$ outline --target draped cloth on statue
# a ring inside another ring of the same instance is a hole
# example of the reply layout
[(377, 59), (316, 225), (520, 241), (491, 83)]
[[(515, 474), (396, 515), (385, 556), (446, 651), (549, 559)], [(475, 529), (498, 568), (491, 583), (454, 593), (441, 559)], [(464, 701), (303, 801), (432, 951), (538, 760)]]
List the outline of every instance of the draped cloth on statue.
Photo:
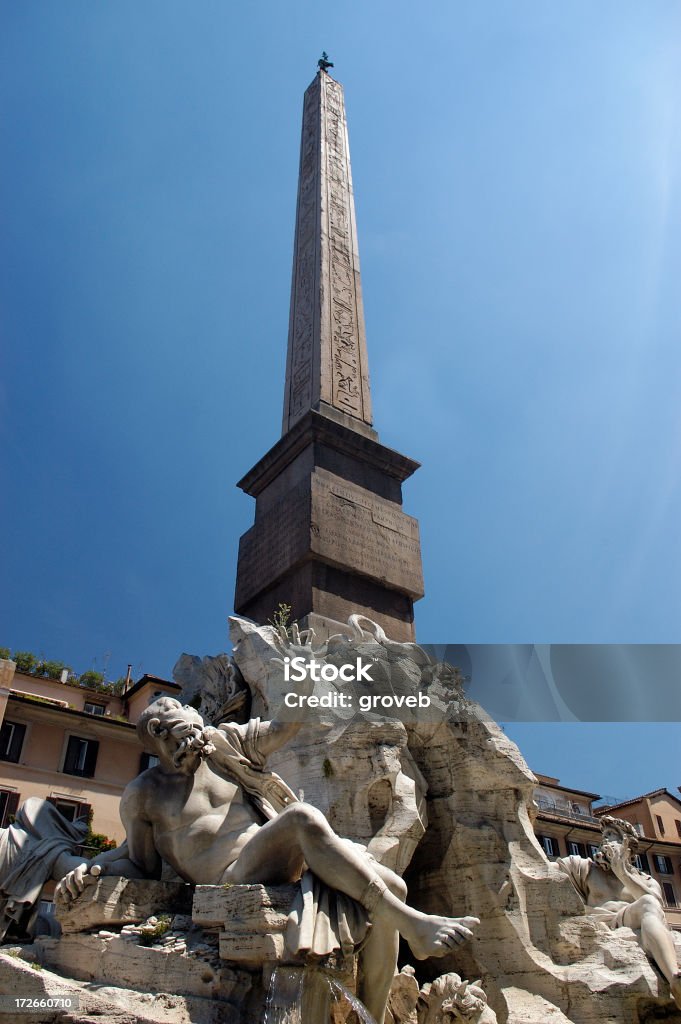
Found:
[[(339, 950), (346, 956), (358, 951), (366, 938), (370, 925), (367, 913), (362, 905), (327, 886), (307, 869), (300, 880), (300, 891), (291, 909), (286, 934), (286, 945), (289, 952), (322, 957)], [(259, 745), (260, 719), (256, 718), (244, 724), (223, 723), (218, 728), (226, 742), (206, 758), (207, 763), (239, 784), (265, 820), (271, 820), (279, 813), (298, 801), (298, 797), (277, 773), (266, 769), (266, 758)], [(363, 845), (351, 843), (372, 859)]]
[(293, 904), (289, 917), (286, 933), (286, 946), (289, 952), (296, 954), (306, 954), (317, 957), (326, 956), (339, 950), (344, 957), (359, 952), (371, 928), (366, 909), (353, 899), (328, 887), (309, 870), (304, 872), (300, 882), (300, 891)]
[(4, 937), (9, 927), (15, 921), (17, 925), (38, 900), (44, 883), (51, 878), (54, 866), (60, 855), (73, 852), (83, 842), (88, 824), (83, 820), (72, 823), (66, 820), (53, 805), (41, 799), (34, 797), (28, 799), (17, 812), (15, 822), (5, 829), (0, 830), (0, 942)]
[(558, 866), (570, 879), (573, 885), (585, 903), (585, 911), (590, 918), (603, 922), (611, 929), (616, 929), (625, 925), (624, 916), (626, 912), (631, 906), (631, 901), (619, 900), (609, 900), (598, 906), (588, 905), (589, 893), (588, 879), (590, 870), (594, 865), (593, 860), (576, 855), (571, 855), (564, 858), (560, 858), (555, 862)]

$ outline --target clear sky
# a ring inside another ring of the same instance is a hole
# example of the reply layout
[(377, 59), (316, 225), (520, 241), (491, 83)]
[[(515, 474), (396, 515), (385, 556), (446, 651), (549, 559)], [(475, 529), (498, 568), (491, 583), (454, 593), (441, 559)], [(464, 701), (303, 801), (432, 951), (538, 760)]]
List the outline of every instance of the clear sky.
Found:
[[(416, 608), (419, 639), (432, 642), (681, 642), (681, 442), (679, 281), (681, 277), (681, 8), (676, 1), (475, 2), (379, 0), (217, 2), (1, 0), (0, 97), (3, 117), (0, 420), (2, 438), (0, 643), (118, 676), (126, 667), (167, 676), (180, 652), (215, 653), (227, 648), (238, 538), (252, 523), (253, 503), (233, 485), (280, 435), (302, 94), (326, 48), (346, 92), (376, 423), (382, 440), (424, 464), (405, 490), (405, 509), (420, 518), (427, 596)], [(528, 728), (521, 744), (533, 768), (587, 789), (624, 794), (678, 783), (679, 726), (652, 726), (632, 732), (600, 730), (577, 742), (577, 726)]]

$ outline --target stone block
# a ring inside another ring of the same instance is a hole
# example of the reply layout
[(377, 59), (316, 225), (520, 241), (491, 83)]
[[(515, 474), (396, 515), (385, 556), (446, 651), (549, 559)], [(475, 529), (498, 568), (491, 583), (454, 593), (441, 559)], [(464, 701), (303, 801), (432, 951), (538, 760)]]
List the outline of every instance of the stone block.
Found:
[(221, 929), (227, 926), (231, 935), (242, 936), (281, 934), (285, 930), (290, 909), (299, 887), (293, 885), (277, 886), (253, 885), (220, 886), (198, 885), (195, 890), (192, 913), (194, 923), (208, 929)]
[(282, 931), (278, 933), (265, 933), (249, 934), (245, 932), (235, 932), (231, 930), (220, 932), (219, 941), (219, 951), (221, 959), (238, 964), (253, 965), (260, 965), (271, 961), (279, 962), (292, 960), (293, 956), (285, 956), (285, 937)]
[(55, 914), (64, 934), (88, 931), (102, 927), (141, 922), (158, 913), (187, 914), (191, 912), (192, 887), (184, 882), (167, 882), (148, 880), (128, 879), (112, 876), (106, 876), (98, 879), (94, 885), (87, 886), (75, 900), (56, 899)]
[(247, 994), (251, 986), (251, 975), (242, 971), (236, 971), (193, 953), (159, 947), (145, 947), (123, 937), (87, 934), (70, 934), (57, 939), (49, 938), (35, 940), (34, 948), (37, 958), (47, 967), (73, 979), (100, 985), (114, 985), (127, 989), (150, 993), (169, 992), (184, 996), (192, 996), (229, 1001), (238, 1004)]

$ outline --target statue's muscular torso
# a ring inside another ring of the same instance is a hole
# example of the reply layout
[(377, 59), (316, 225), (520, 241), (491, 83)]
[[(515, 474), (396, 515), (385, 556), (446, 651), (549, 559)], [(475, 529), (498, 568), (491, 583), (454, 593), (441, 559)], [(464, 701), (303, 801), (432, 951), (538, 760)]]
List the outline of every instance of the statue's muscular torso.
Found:
[(613, 873), (602, 868), (595, 864), (591, 864), (588, 876), (588, 906), (601, 906), (610, 901), (632, 902), (636, 898)]
[(128, 787), (121, 806), (121, 814), (135, 859), (135, 848), (144, 844), (144, 830), (151, 830), (154, 850), (187, 881), (199, 884), (218, 884), (227, 868), (236, 860), (244, 845), (261, 828), (262, 820), (239, 785), (223, 777), (202, 761), (193, 776), (180, 773), (168, 774), (157, 766), (144, 772)]

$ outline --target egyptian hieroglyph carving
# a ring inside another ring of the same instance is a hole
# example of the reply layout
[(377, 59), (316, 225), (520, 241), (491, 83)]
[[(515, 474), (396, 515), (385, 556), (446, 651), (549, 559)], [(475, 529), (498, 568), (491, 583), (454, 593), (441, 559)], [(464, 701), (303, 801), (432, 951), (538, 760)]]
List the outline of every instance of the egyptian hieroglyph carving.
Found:
[(304, 104), (289, 335), (284, 420), (284, 433), (307, 411), (321, 401), (371, 425), (370, 393), (347, 127), (342, 86), (322, 70), (305, 93)]

